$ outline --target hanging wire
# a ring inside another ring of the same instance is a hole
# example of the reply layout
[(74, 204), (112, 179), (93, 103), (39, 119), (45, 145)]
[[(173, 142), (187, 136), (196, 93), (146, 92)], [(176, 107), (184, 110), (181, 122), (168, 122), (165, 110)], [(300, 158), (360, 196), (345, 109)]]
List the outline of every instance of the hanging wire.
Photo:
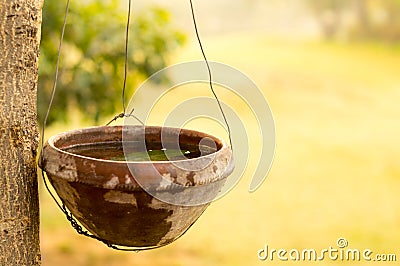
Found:
[(121, 99), (122, 101), (123, 112), (114, 116), (106, 125), (107, 126), (111, 124), (113, 122), (121, 118), (128, 117), (132, 117), (144, 126), (144, 124), (137, 116), (133, 115), (134, 109), (133, 107), (130, 113), (126, 113), (126, 107), (125, 96), (127, 81), (128, 71), (129, 49), (129, 34), (130, 24), (131, 18), (132, 0), (128, 0), (128, 13), (126, 26), (125, 39), (125, 54), (124, 71), (124, 75), (122, 93)]
[(128, 62), (129, 56), (128, 52), (129, 45), (128, 47), (129, 41), (129, 30), (130, 26), (131, 10), (132, 1), (130, 0), (129, 0), (127, 22), (126, 27), (125, 46), (125, 56), (124, 73), (124, 77), (122, 95), (122, 99), (123, 113), (125, 114), (126, 112), (125, 95), (127, 79), (128, 71)]
[(67, 21), (68, 11), (69, 13), (70, 0), (67, 0), (65, 11), (64, 19), (60, 38), (57, 57), (55, 73), (54, 81), (53, 85), (50, 99), (48, 108), (43, 122), (42, 129), (42, 148), (43, 150), (44, 138), (44, 133), (48, 118), (54, 99), (57, 86), (59, 70), (59, 66), (60, 62), (62, 47), (64, 36)]
[(207, 59), (200, 37), (196, 21), (194, 9), (193, 5), (192, 0), (189, 0), (190, 4), (190, 5), (194, 27), (196, 35), (201, 51), (202, 54), (207, 67), (209, 78), (209, 83), (211, 91), (215, 98), (217, 102), (219, 108), (222, 115), (227, 128), (230, 144), (232, 151), (233, 149), (230, 127), (220, 101), (214, 89), (212, 79), (212, 75), (211, 68)]
[(121, 118), (128, 117), (132, 117), (136, 120), (143, 126), (145, 126), (145, 125), (138, 117), (133, 114), (134, 109), (133, 108), (131, 112), (127, 114), (123, 112), (119, 114), (114, 116), (114, 118), (109, 121), (106, 125), (107, 126), (108, 126), (113, 122)]
[[(68, 11), (69, 13), (70, 0), (67, 0), (65, 11), (63, 24), (60, 38), (57, 57), (55, 73), (54, 81), (52, 89), (49, 103), (44, 120), (43, 121), (41, 133), (41, 150), (39, 158), (40, 162), (42, 159), (43, 154), (45, 130), (48, 118), (54, 99), (57, 86), (59, 70), (59, 66), (60, 62), (62, 47), (64, 36), (67, 21)], [(63, 211), (63, 206), (62, 206), (51, 192), (46, 180), (43, 168), (41, 168), (41, 171), (44, 184), (47, 190), (59, 208)]]

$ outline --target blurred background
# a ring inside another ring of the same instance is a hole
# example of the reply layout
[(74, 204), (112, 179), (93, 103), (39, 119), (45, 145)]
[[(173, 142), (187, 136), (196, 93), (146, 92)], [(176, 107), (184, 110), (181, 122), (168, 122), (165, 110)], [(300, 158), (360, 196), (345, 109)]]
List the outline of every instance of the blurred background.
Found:
[[(261, 142), (252, 116), (247, 107), (228, 93), (220, 91), (221, 100), (236, 106), (235, 110), (247, 126), (251, 154), (247, 169), (239, 183), (230, 193), (213, 203), (186, 234), (167, 247), (138, 253), (127, 253), (110, 250), (102, 244), (75, 233), (41, 184), (41, 242), (43, 265), (289, 265), (309, 265), (310, 262), (259, 261), (257, 251), (266, 245), (276, 249), (323, 249), (336, 246), (336, 239), (346, 237), (350, 248), (370, 249), (375, 253), (396, 254), (399, 261), (400, 217), (399, 193), (400, 183), (400, 105), (400, 0), (203, 0), (194, 2), (199, 30), (208, 59), (233, 66), (249, 76), (262, 90), (275, 116), (277, 145), (274, 162), (266, 180), (256, 192), (248, 193), (248, 186), (257, 164)], [(121, 95), (123, 78), (124, 46), (127, 0), (86, 0), (72, 1), (65, 39), (57, 93), (45, 137), (70, 129), (92, 125), (103, 125), (122, 110)], [(147, 76), (169, 65), (202, 58), (194, 33), (188, 1), (146, 0), (133, 3), (127, 99)], [(45, 1), (43, 21), (38, 104), (39, 121), (44, 118), (54, 77), (57, 49), (64, 10), (63, 1)], [(223, 130), (200, 121), (191, 126), (220, 136)], [(326, 259), (314, 264), (323, 265), (365, 265), (364, 261), (331, 261)], [(163, 118), (163, 110), (169, 109), (168, 102), (161, 102), (153, 123)], [(395, 265), (395, 262), (375, 262), (380, 265)], [(194, 95), (182, 93), (183, 100)]]

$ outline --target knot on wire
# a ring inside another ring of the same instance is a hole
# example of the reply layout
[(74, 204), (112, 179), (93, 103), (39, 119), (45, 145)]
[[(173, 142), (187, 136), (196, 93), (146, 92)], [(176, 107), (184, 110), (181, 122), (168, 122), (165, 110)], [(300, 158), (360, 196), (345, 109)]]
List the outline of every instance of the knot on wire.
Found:
[(132, 117), (144, 126), (144, 124), (138, 117), (133, 114), (134, 110), (133, 108), (132, 111), (129, 113), (122, 112), (119, 114), (115, 115), (113, 119), (106, 124), (106, 126), (110, 125), (113, 122), (119, 119), (124, 118)]

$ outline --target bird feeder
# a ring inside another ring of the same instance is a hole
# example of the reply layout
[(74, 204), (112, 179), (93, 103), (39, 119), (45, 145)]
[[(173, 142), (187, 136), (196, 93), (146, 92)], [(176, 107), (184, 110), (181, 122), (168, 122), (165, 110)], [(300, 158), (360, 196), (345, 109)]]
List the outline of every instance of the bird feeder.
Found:
[[(145, 126), (142, 122), (142, 126), (127, 125), (121, 126), (102, 126), (73, 130), (53, 136), (43, 145), (39, 162), (40, 169), (47, 174), (49, 180), (62, 202), (62, 206), (57, 201), (51, 192), (43, 175), (44, 184), (77, 232), (101, 241), (110, 247), (120, 249), (116, 246), (134, 247), (128, 250), (139, 250), (155, 248), (167, 245), (183, 235), (217, 196), (234, 167), (231, 148), (222, 140), (208, 134), (186, 129), (151, 126)], [(69, 4), (68, 0), (61, 35), (52, 94), (42, 130), (42, 144), (44, 141), (44, 132), (56, 89), (62, 42), (67, 20)], [(125, 67), (124, 84), (122, 94), (123, 112), (115, 117), (111, 122), (119, 118), (134, 116), (131, 112), (127, 113), (124, 97), (125, 93), (128, 64), (128, 41), (131, 4), (130, 0), (126, 32)], [(190, 4), (196, 33), (209, 74), (210, 86), (228, 128), (228, 123), (212, 84), (211, 71), (198, 34), (192, 2)], [(83, 230), (76, 220), (86, 228), (89, 232)]]
[[(182, 235), (199, 217), (222, 188), (228, 176), (233, 170), (232, 150), (222, 140), (213, 136), (192, 130), (151, 126), (100, 126), (69, 131), (51, 137), (44, 146), (39, 166), (45, 171), (52, 185), (64, 204), (81, 224), (96, 237), (108, 243), (125, 246), (143, 248), (159, 247), (171, 243)], [(156, 150), (165, 152), (166, 158), (154, 160), (148, 157), (138, 159), (131, 156), (142, 153), (147, 154)], [(181, 152), (168, 157), (168, 151), (178, 145)]]

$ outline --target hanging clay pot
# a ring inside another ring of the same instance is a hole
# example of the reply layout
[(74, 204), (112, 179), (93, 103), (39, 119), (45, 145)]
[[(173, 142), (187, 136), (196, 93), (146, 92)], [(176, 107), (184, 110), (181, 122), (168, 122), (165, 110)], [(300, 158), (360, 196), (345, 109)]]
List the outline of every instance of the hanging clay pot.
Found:
[[(162, 246), (172, 242), (182, 235), (199, 217), (222, 188), (228, 175), (233, 171), (232, 151), (222, 140), (200, 132), (175, 128), (140, 126), (102, 126), (70, 131), (51, 137), (44, 147), (40, 163), (40, 167), (46, 172), (51, 183), (62, 201), (82, 225), (93, 234), (111, 244), (142, 248)], [(157, 151), (162, 158), (147, 158), (153, 151)], [(173, 152), (168, 156), (169, 151)]]

